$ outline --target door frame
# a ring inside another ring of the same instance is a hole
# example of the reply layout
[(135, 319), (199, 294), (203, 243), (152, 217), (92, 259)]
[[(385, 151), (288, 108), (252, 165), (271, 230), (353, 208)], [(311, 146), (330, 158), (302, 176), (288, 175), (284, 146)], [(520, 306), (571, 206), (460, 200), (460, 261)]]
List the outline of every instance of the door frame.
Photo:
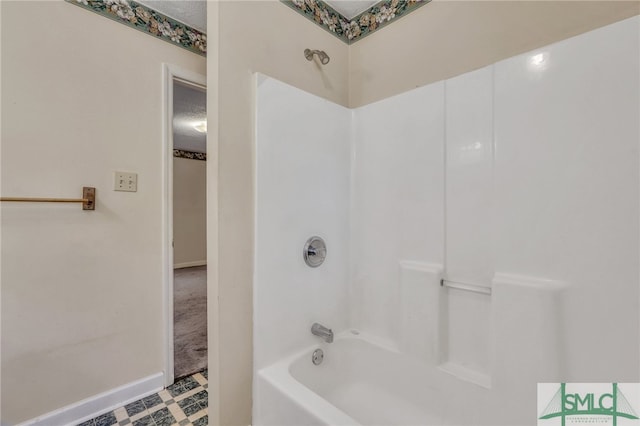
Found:
[(162, 274), (163, 296), (163, 326), (164, 377), (165, 387), (174, 383), (174, 337), (173, 316), (174, 300), (173, 296), (174, 284), (173, 227), (173, 94), (173, 85), (175, 80), (207, 91), (207, 83), (206, 76), (181, 68), (172, 64), (162, 63), (163, 82), (162, 99), (163, 106), (162, 111), (162, 199)]

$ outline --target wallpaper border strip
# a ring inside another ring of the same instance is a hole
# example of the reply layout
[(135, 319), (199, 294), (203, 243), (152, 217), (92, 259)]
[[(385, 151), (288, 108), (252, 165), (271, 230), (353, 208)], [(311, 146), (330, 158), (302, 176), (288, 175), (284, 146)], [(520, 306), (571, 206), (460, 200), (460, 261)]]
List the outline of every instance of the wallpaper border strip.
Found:
[[(334, 35), (347, 44), (351, 44), (384, 27), (421, 6), (432, 0), (383, 0), (351, 19), (345, 17), (322, 0), (279, 0), (283, 3)], [(169, 17), (151, 8), (131, 0), (65, 0), (65, 2), (76, 5), (180, 47), (202, 56), (206, 56), (207, 46), (206, 34), (196, 29)]]
[(184, 150), (177, 149), (173, 149), (173, 156), (177, 158), (181, 158), (198, 160), (205, 161), (207, 160), (207, 154), (205, 153), (196, 152)]
[(158, 12), (153, 9), (131, 0), (64, 0), (68, 3), (73, 4), (153, 36), (159, 39), (188, 50), (202, 56), (206, 56), (207, 44), (206, 34), (187, 25)]
[(331, 33), (347, 44), (351, 44), (384, 27), (410, 12), (430, 2), (432, 0), (383, 0), (351, 19), (345, 17), (322, 0), (279, 0), (283, 3)]

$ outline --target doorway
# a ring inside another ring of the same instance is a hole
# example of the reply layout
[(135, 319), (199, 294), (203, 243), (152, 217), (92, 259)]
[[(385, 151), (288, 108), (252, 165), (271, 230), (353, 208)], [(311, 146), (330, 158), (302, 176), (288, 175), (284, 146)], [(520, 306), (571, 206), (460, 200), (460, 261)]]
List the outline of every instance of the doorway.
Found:
[(164, 255), (165, 301), (165, 386), (170, 385), (177, 379), (191, 375), (207, 368), (207, 295), (206, 288), (207, 266), (206, 258), (206, 134), (207, 130), (206, 111), (206, 77), (169, 65), (164, 65), (165, 84), (164, 187), (165, 213), (163, 222), (165, 251)]

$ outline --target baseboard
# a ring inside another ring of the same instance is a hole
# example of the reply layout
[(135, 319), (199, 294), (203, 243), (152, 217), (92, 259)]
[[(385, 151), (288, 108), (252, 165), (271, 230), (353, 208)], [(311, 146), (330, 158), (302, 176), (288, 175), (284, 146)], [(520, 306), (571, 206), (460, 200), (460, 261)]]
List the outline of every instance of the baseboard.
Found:
[(189, 267), (203, 266), (207, 265), (207, 261), (205, 260), (199, 260), (201, 261), (183, 262), (185, 263), (174, 264), (174, 269), (188, 268)]
[(164, 388), (164, 378), (162, 372), (155, 374), (94, 396), (35, 418), (22, 423), (17, 426), (40, 426), (63, 425), (75, 425), (103, 414), (142, 398), (157, 392)]

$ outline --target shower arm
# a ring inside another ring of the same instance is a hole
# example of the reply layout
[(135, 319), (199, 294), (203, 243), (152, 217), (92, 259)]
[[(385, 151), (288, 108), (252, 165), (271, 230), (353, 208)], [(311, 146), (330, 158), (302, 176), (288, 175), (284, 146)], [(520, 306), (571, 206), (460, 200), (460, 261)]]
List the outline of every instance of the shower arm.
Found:
[(314, 55), (317, 55), (322, 65), (325, 65), (329, 63), (330, 59), (330, 58), (326, 53), (326, 52), (319, 50), (312, 50), (308, 48), (304, 50), (304, 54), (305, 58), (309, 61), (313, 60)]

